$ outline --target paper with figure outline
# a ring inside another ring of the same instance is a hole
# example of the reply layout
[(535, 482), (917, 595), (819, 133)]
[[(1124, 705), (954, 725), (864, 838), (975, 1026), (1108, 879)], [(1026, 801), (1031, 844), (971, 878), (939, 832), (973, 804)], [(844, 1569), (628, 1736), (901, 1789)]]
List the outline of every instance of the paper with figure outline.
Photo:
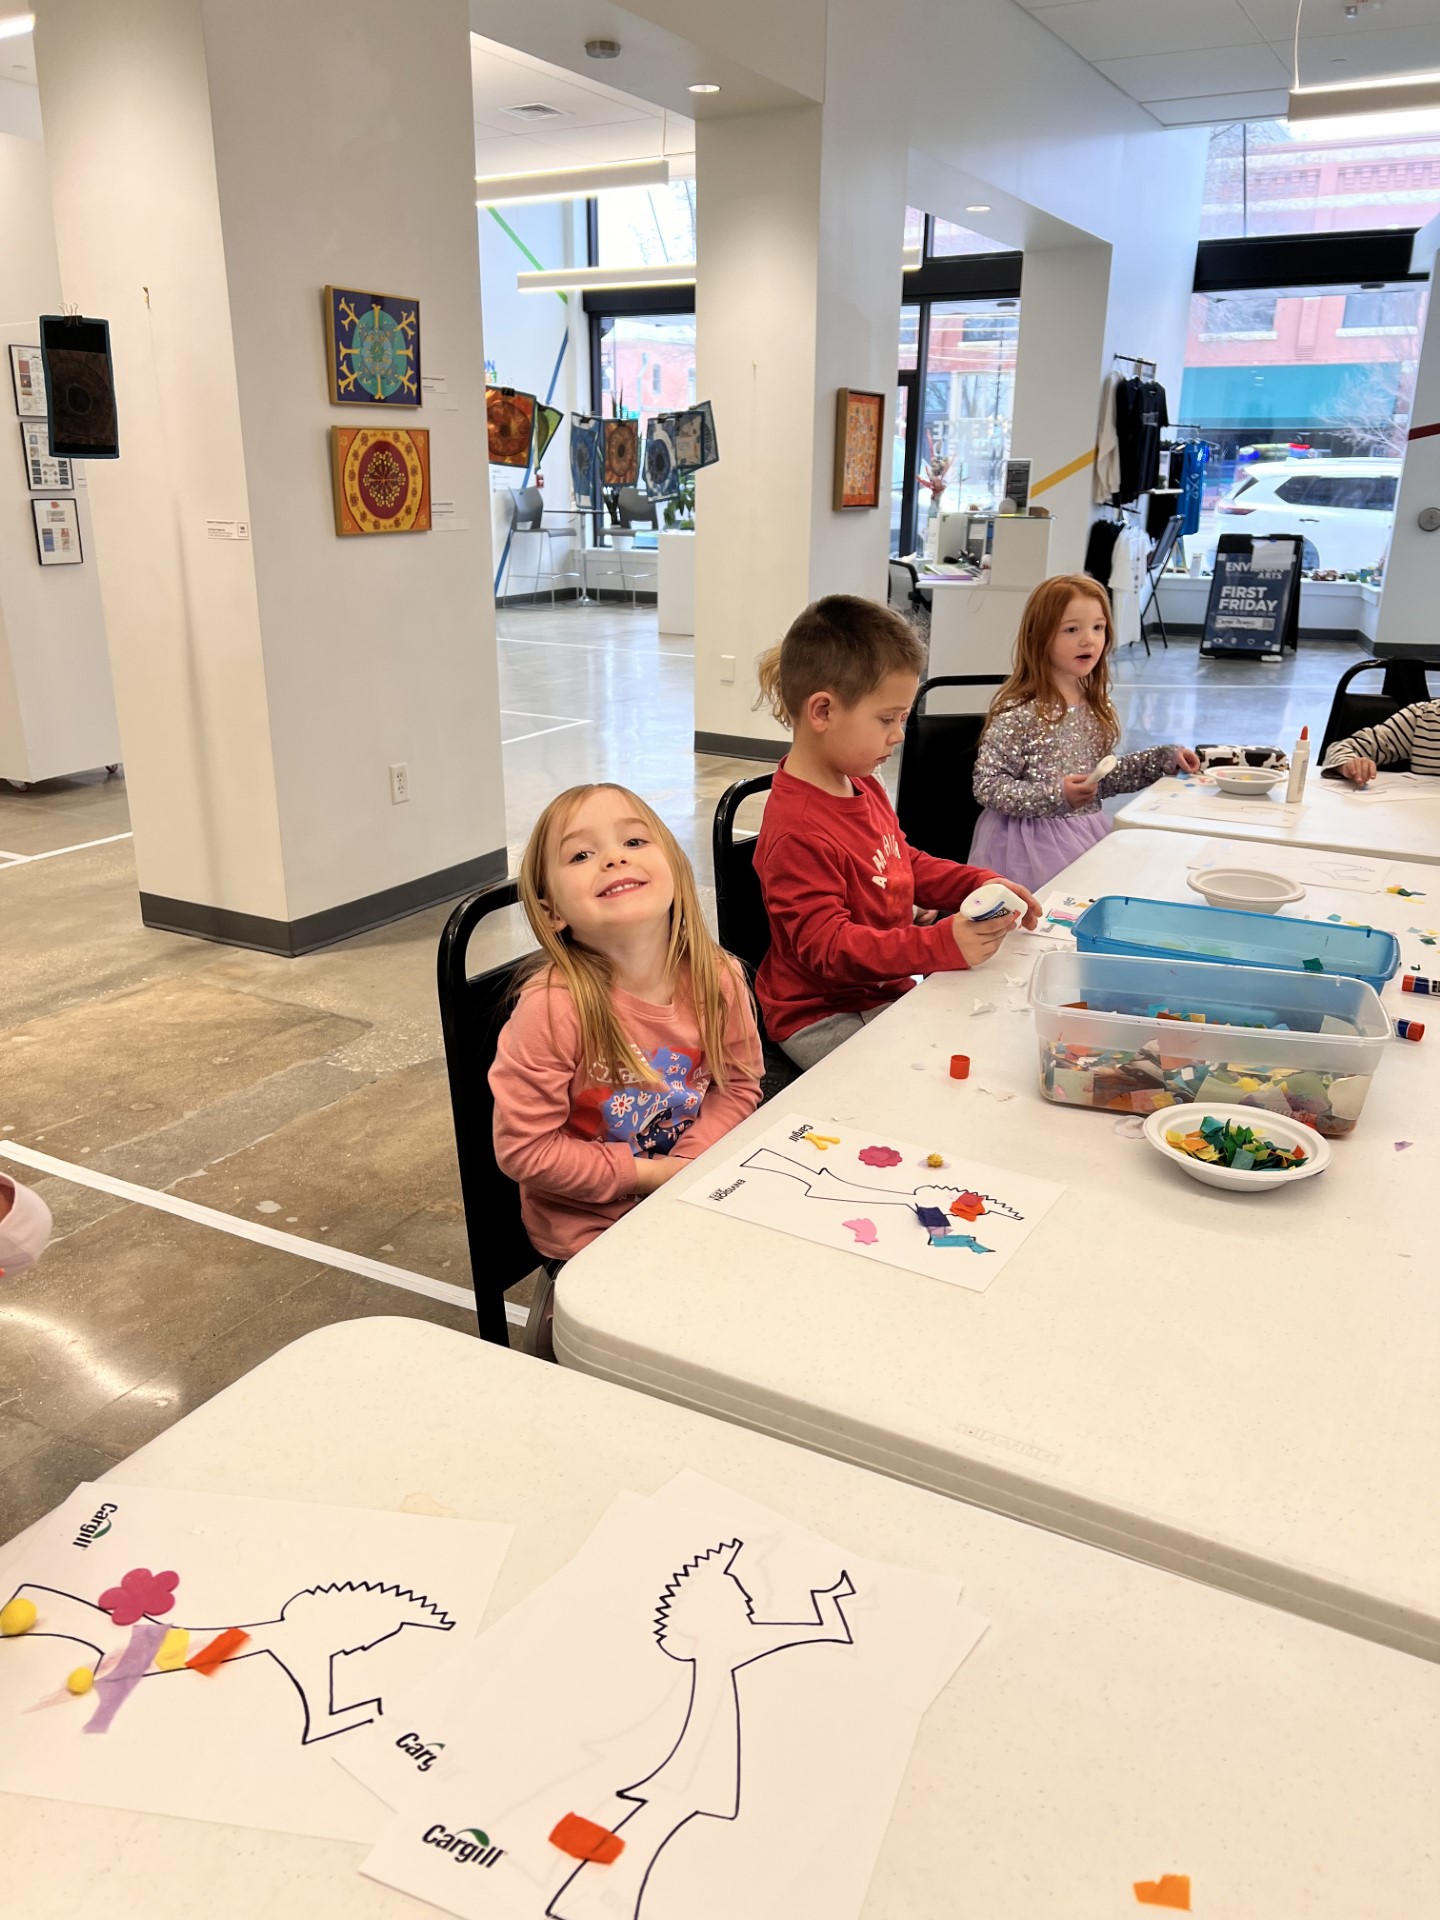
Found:
[(1270, 799), (1243, 800), (1223, 793), (1218, 789), (1206, 790), (1187, 785), (1172, 789), (1154, 789), (1132, 804), (1129, 811), (1139, 814), (1206, 819), (1217, 834), (1223, 834), (1228, 823), (1260, 824), (1288, 829), (1298, 822), (1304, 810), (1303, 804), (1288, 804)]
[[(28, 1634), (0, 1641), (0, 1788), (56, 1799), (332, 1838), (371, 1841), (377, 1828), (375, 1802), (328, 1757), (339, 1743), (384, 1720), (389, 1697), (416, 1684), (477, 1632), (514, 1528), (501, 1524), (97, 1483), (82, 1486), (21, 1542), (0, 1556), (0, 1604), (19, 1594), (34, 1600), (40, 1617)], [(187, 1628), (189, 1659), (236, 1627), (247, 1637), (209, 1674), (166, 1653)], [(123, 1578), (150, 1569), (146, 1614), (119, 1600)], [(83, 1667), (95, 1676), (90, 1692), (76, 1698), (66, 1690), (67, 1675)], [(179, 1574), (169, 1604), (159, 1571)]]
[(1337, 790), (1345, 794), (1348, 804), (1374, 804), (1440, 799), (1440, 784), (1430, 775), (1382, 770), (1366, 786), (1358, 788), (1337, 783)]
[[(983, 1292), (1064, 1190), (1063, 1185), (994, 1167), (940, 1142), (941, 1169), (926, 1165), (935, 1148), (922, 1148), (873, 1130), (791, 1115), (718, 1162), (708, 1177), (677, 1196), (683, 1201), (914, 1273)], [(871, 1241), (847, 1228), (856, 1217), (872, 1221), (878, 1231)], [(864, 1158), (878, 1146), (894, 1154), (888, 1165)], [(812, 1144), (823, 1136), (837, 1141), (832, 1146)]]
[[(1393, 864), (1392, 860), (1288, 845), (1271, 856), (1256, 851), (1253, 843), (1231, 843), (1215, 841), (1202, 843), (1186, 860), (1190, 873), (1212, 867), (1260, 868), (1282, 874), (1305, 886), (1342, 891), (1377, 893), (1386, 885)], [(1295, 917), (1304, 917), (1301, 903), (1296, 903)]]
[[(657, 1920), (683, 1912), (687, 1920), (791, 1920), (798, 1913), (858, 1914), (922, 1714), (981, 1638), (986, 1622), (959, 1604), (959, 1581), (872, 1562), (689, 1470), (650, 1500), (620, 1499), (573, 1560), (402, 1705), (401, 1714), (446, 1742), (443, 1768), (388, 1777), (400, 1809), (361, 1871), (463, 1916), (511, 1915), (529, 1920)], [(625, 1843), (611, 1865), (577, 1862), (548, 1836), (571, 1813)]]

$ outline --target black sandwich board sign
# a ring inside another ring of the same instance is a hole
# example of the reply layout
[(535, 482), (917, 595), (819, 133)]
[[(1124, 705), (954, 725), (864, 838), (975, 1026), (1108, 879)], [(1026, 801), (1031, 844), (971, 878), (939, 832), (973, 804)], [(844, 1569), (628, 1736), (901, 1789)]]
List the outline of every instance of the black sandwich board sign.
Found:
[(1304, 537), (1285, 533), (1261, 540), (1242, 535), (1223, 535), (1219, 541), (1199, 652), (1209, 656), (1279, 656), (1285, 646), (1298, 651), (1300, 582)]

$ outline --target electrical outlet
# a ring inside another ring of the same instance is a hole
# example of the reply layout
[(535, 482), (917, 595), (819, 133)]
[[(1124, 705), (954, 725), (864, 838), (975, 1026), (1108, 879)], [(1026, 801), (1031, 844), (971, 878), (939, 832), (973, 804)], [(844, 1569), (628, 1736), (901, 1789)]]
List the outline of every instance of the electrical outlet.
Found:
[(734, 684), (736, 676), (736, 655), (720, 655), (720, 684)]
[(398, 805), (408, 802), (410, 795), (408, 776), (408, 765), (404, 763), (391, 764), (389, 769), (390, 787), (392, 804)]

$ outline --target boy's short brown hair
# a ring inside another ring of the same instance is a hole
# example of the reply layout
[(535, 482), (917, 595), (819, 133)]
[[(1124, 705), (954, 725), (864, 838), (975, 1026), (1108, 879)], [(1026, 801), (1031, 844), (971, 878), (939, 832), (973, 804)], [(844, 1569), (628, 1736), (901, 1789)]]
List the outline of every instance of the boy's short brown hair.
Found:
[(858, 596), (835, 594), (814, 601), (795, 618), (781, 642), (764, 654), (758, 664), (760, 695), (755, 705), (768, 703), (779, 722), (790, 727), (814, 692), (829, 691), (844, 707), (853, 707), (893, 671), (921, 673), (925, 662), (924, 648), (913, 628), (894, 609)]

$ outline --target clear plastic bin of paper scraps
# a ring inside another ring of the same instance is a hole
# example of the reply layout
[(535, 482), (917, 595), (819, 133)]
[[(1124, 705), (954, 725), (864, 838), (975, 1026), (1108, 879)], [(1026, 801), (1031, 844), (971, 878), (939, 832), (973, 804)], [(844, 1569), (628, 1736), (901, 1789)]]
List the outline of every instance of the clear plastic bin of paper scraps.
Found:
[(1174, 1104), (1245, 1105), (1294, 1117), (1329, 1138), (1352, 1132), (1393, 1030), (1374, 988), (1353, 977), (1074, 951), (1044, 953), (1033, 970), (1030, 997), (1035, 1016), (1042, 1095), (1057, 1104), (1144, 1115)]

